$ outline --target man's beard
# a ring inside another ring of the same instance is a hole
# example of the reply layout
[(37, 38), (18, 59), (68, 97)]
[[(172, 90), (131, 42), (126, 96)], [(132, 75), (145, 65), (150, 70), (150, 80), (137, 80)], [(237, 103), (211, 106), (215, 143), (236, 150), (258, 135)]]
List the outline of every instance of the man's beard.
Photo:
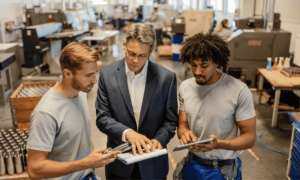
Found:
[(85, 87), (83, 87), (81, 83), (75, 78), (74, 79), (73, 77), (72, 82), (71, 84), (74, 89), (88, 93), (89, 92), (93, 89), (91, 88), (92, 89), (88, 89), (88, 86), (91, 86), (92, 84), (89, 85)]
[[(195, 75), (196, 81), (197, 84), (200, 85), (205, 85), (207, 82), (207, 78), (206, 80), (205, 76), (201, 76)], [(201, 82), (201, 83), (197, 81), (197, 77), (202, 77), (205, 81), (206, 82)]]

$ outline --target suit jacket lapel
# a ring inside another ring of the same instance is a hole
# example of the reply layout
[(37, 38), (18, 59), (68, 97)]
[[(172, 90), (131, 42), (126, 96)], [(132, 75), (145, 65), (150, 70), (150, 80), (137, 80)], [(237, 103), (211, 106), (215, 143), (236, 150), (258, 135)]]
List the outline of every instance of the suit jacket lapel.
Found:
[(149, 60), (147, 76), (145, 89), (144, 96), (142, 104), (141, 112), (139, 122), (139, 126), (140, 126), (144, 118), (146, 113), (149, 106), (149, 104), (156, 86), (158, 79), (157, 74), (157, 70), (155, 64), (153, 63)]
[(120, 63), (118, 67), (118, 70), (116, 74), (116, 77), (118, 84), (120, 90), (125, 103), (133, 118), (134, 118), (134, 115), (131, 101), (128, 88), (126, 72), (125, 71), (125, 61), (123, 58)]

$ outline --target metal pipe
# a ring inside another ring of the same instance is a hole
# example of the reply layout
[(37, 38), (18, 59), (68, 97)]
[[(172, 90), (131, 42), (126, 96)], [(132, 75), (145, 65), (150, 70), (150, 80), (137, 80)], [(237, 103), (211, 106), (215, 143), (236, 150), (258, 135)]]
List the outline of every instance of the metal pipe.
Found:
[(27, 152), (26, 145), (24, 144), (22, 144), (21, 151), (23, 156), (24, 166), (27, 166)]
[(13, 151), (9, 150), (7, 152), (6, 167), (7, 165), (7, 173), (10, 175), (14, 174), (15, 171), (13, 161), (12, 152)]
[(29, 132), (27, 128), (24, 128), (23, 130), (26, 135), (28, 132)]
[(274, 16), (275, 0), (268, 0), (268, 10), (267, 25), (266, 30), (271, 31), (273, 30)]
[(3, 150), (0, 150), (0, 176), (2, 176), (6, 174), (6, 168), (4, 159), (3, 154)]
[(11, 137), (10, 134), (6, 134), (4, 135), (6, 139), (7, 139)]
[(10, 140), (8, 141), (10, 146), (12, 144), (14, 143), (14, 140)]
[(8, 131), (11, 135), (13, 131), (14, 130), (10, 129)]
[(15, 158), (14, 156), (15, 164), (16, 172), (17, 174), (21, 174), (23, 171), (23, 165), (21, 156), (20, 151), (20, 149), (15, 149)]

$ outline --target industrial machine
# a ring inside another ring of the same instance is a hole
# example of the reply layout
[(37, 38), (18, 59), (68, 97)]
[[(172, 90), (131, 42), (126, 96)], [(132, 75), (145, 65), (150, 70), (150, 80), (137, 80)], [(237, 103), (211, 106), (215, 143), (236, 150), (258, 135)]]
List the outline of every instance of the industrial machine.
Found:
[(190, 37), (198, 33), (204, 33), (204, 34), (208, 33), (211, 28), (213, 24), (213, 19), (214, 15), (213, 11), (209, 11), (205, 10), (201, 11), (187, 10), (184, 11), (183, 10), (180, 16), (185, 18), (185, 33)]
[[(61, 44), (62, 44), (60, 40), (54, 40), (50, 41), (48, 37), (54, 34), (59, 34), (62, 30), (62, 23), (52, 22), (54, 23), (49, 23), (32, 26), (29, 26), (22, 30), (22, 35), (24, 47), (24, 63), (22, 66), (26, 68), (36, 68), (34, 72), (28, 76), (22, 78), (22, 80), (58, 80), (57, 75), (61, 74), (61, 71), (59, 67), (58, 57), (61, 51)], [(46, 78), (42, 76), (44, 70), (47, 70), (50, 69), (50, 74), (56, 74), (56, 77), (46, 77)], [(31, 75), (35, 75), (39, 75), (34, 77)]]
[(63, 31), (62, 30), (62, 23), (57, 23), (53, 22), (55, 23), (49, 23), (38, 25), (33, 26), (29, 26), (22, 30), (22, 35), (24, 47), (24, 59), (25, 63), (21, 66), (31, 68), (39, 65), (43, 63), (43, 56), (46, 52), (50, 50), (50, 42), (47, 38), (49, 35)]
[(181, 18), (175, 19), (176, 18), (172, 19), (172, 32), (173, 34), (182, 35), (185, 33), (185, 18)]
[(225, 71), (229, 74), (246, 82), (248, 86), (253, 88), (257, 86), (257, 68), (266, 68), (268, 63), (266, 58), (271, 57), (273, 61), (277, 57), (283, 57), (285, 58), (290, 56), (289, 52), (291, 36), (290, 32), (280, 29), (280, 14), (274, 12), (275, 0), (269, 0), (265, 6), (265, 10), (262, 14), (264, 15), (262, 19), (246, 18), (248, 19), (239, 19), (235, 20), (237, 29), (227, 41), (230, 54), (228, 66)]
[(240, 18), (235, 18), (235, 23), (236, 29), (243, 29), (260, 28), (264, 28), (264, 19), (260, 18), (246, 18), (238, 19)]
[[(235, 18), (235, 23), (236, 29), (244, 29), (261, 28), (265, 28), (266, 26), (266, 20), (262, 18)], [(281, 26), (280, 14), (278, 13), (274, 13), (273, 26), (273, 30), (279, 30)]]
[(26, 25), (29, 26), (43, 24), (51, 22), (57, 22), (62, 23), (63, 27), (62, 33), (58, 33), (53, 36), (47, 38), (52, 38), (62, 40), (62, 48), (64, 48), (68, 43), (73, 42), (77, 42), (82, 38), (88, 35), (90, 35), (89, 30), (89, 25), (94, 26), (96, 26), (96, 18), (93, 9), (70, 10), (62, 12), (58, 10), (51, 12), (47, 12), (43, 13), (41, 12), (37, 13), (29, 9), (26, 13)]
[(255, 87), (255, 80), (257, 72), (257, 68), (265, 68), (267, 64), (267, 57), (272, 57), (273, 60), (276, 57), (289, 57), (289, 49), (290, 45), (291, 33), (284, 30), (277, 30), (269, 31), (265, 29), (256, 29), (248, 29), (238, 30), (232, 34), (231, 38), (227, 39), (230, 52), (229, 62), (227, 70), (226, 69), (227, 73), (239, 78), (241, 75), (244, 76), (249, 87)]

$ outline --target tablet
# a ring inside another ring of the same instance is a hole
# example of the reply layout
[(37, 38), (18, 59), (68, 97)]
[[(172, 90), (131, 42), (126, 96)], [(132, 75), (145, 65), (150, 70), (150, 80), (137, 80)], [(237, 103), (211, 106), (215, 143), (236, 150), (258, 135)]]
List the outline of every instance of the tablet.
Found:
[(212, 139), (201, 140), (203, 141), (198, 141), (196, 142), (183, 145), (178, 146), (172, 151), (178, 151), (186, 149), (190, 146), (197, 144), (205, 144), (210, 142), (214, 139), (210, 138)]

